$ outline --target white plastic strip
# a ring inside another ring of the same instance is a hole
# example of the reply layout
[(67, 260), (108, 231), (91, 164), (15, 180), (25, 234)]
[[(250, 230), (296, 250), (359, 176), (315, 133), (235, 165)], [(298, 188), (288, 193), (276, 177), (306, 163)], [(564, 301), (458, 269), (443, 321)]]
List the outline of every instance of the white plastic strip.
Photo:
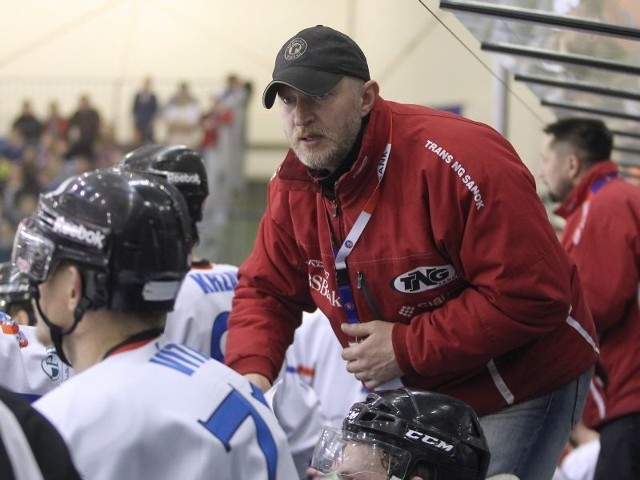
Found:
[(505, 400), (509, 405), (513, 404), (514, 400), (514, 396), (507, 386), (497, 369), (497, 368), (493, 359), (488, 362), (487, 367), (492, 378), (498, 390)]
[(42, 473), (39, 468), (38, 464), (21, 427), (18, 421), (10, 409), (0, 400), (0, 437), (12, 465), (14, 477), (18, 480), (44, 480)]

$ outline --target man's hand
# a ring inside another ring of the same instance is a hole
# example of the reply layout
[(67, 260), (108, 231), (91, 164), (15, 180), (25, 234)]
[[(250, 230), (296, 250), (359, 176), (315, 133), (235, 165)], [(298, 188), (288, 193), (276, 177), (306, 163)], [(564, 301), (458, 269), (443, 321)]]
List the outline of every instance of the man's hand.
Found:
[(396, 361), (391, 339), (393, 323), (377, 320), (359, 324), (341, 324), (342, 331), (349, 336), (354, 337), (353, 343), (342, 351), (342, 358), (347, 361), (347, 370), (351, 373), (369, 389), (374, 389), (379, 386), (401, 376), (403, 372), (400, 369)]
[(252, 383), (258, 387), (263, 393), (267, 391), (272, 386), (270, 381), (263, 375), (255, 373), (251, 373), (243, 375)]

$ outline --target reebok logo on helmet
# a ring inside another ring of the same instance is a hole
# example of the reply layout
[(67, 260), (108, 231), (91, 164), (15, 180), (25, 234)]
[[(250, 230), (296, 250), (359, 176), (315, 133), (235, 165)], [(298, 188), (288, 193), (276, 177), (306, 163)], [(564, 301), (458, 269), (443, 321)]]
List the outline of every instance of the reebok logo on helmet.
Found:
[(53, 226), (53, 231), (58, 234), (78, 241), (87, 245), (102, 249), (104, 246), (105, 234), (97, 230), (91, 230), (80, 224), (77, 224), (67, 220), (64, 216), (57, 217)]
[(194, 173), (192, 174), (188, 173), (172, 172), (167, 172), (166, 178), (170, 183), (176, 185), (181, 184), (201, 185), (201, 180), (199, 175)]

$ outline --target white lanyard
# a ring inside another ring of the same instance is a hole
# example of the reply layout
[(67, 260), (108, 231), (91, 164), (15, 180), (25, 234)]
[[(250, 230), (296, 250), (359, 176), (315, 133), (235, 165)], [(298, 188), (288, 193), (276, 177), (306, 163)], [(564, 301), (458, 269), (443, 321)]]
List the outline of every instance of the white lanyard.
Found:
[(388, 143), (385, 148), (377, 167), (378, 179), (378, 183), (373, 193), (365, 205), (364, 209), (359, 215), (339, 250), (335, 255), (335, 261), (336, 269), (346, 269), (346, 259), (353, 249), (361, 236), (374, 211), (379, 199), (379, 190), (386, 168), (391, 149), (391, 143)]
[(353, 295), (353, 291), (349, 279), (347, 269), (346, 259), (352, 251), (368, 223), (378, 203), (380, 186), (385, 173), (391, 150), (391, 137), (392, 130), (390, 126), (388, 142), (379, 161), (377, 166), (378, 184), (371, 195), (339, 249), (332, 248), (335, 257), (336, 279), (337, 286), (342, 308), (346, 315), (348, 323), (358, 323), (358, 318)]

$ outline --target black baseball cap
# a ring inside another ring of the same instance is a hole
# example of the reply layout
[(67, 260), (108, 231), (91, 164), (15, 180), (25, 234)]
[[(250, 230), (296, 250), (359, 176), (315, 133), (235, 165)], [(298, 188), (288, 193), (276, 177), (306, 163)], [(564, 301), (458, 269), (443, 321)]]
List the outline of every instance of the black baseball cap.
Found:
[(370, 76), (366, 57), (358, 45), (348, 36), (329, 27), (319, 25), (302, 30), (287, 41), (280, 50), (276, 58), (271, 82), (267, 86), (263, 94), (263, 106), (268, 109), (273, 106), (279, 85), (287, 85), (309, 95), (323, 95), (335, 87), (344, 76), (359, 78), (366, 81), (370, 80)]

